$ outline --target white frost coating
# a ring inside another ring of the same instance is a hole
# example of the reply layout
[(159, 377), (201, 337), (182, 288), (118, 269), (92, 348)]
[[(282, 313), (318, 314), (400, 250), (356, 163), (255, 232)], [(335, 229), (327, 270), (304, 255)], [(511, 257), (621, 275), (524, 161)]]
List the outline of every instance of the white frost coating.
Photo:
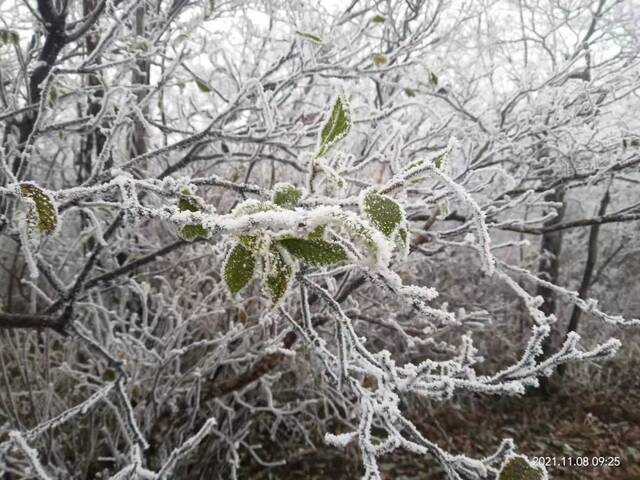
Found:
[[(20, 243), (21, 247), (29, 272), (30, 278), (34, 280), (39, 277), (39, 271), (36, 262), (32, 244), (34, 241), (32, 237), (34, 228), (27, 214), (23, 212), (21, 219), (18, 220), (19, 227)], [(27, 199), (29, 201), (33, 203), (33, 200)]]
[(17, 431), (11, 431), (9, 434), (9, 438), (17, 445), (27, 458), (37, 478), (41, 480), (53, 480), (39, 460), (39, 455), (37, 451), (28, 445), (27, 441), (21, 433)]
[(581, 299), (577, 291), (572, 291), (557, 285), (551, 283), (532, 274), (526, 270), (506, 264), (501, 262), (501, 266), (522, 275), (538, 284), (542, 285), (561, 295), (567, 300), (585, 312), (590, 314), (608, 323), (615, 325), (633, 327), (640, 326), (640, 318), (631, 318), (627, 319), (618, 315), (611, 315), (601, 311), (598, 307), (598, 301), (595, 299)]
[(158, 480), (173, 478), (171, 476), (176, 465), (179, 460), (187, 455), (197, 447), (203, 441), (205, 437), (209, 435), (215, 426), (217, 421), (213, 418), (209, 418), (198, 432), (188, 439), (178, 448), (171, 452), (168, 459), (155, 477)]
[(430, 170), (436, 174), (443, 182), (445, 182), (461, 201), (467, 204), (471, 208), (475, 226), (476, 226), (482, 261), (487, 274), (492, 275), (495, 270), (495, 260), (491, 248), (491, 240), (486, 223), (485, 214), (477, 203), (469, 193), (462, 187), (456, 183), (449, 177), (437, 168), (430, 166)]
[[(57, 416), (23, 433), (23, 437), (29, 440), (34, 440), (42, 434), (53, 429), (61, 426), (70, 420), (74, 419), (79, 415), (86, 415), (90, 409), (94, 407), (99, 401), (105, 399), (114, 387), (116, 383), (111, 383), (96, 392), (83, 402), (66, 410)], [(4, 444), (0, 444), (0, 451), (4, 448)]]
[(128, 424), (135, 436), (135, 441), (139, 444), (142, 449), (146, 450), (149, 446), (138, 425), (132, 405), (124, 389), (124, 379), (118, 379), (116, 382), (116, 390), (122, 402), (125, 409)]
[(327, 432), (324, 437), (324, 441), (328, 444), (340, 448), (344, 448), (350, 443), (357, 438), (358, 434), (357, 432), (351, 432), (338, 434), (334, 434)]
[(496, 276), (505, 282), (523, 301), (531, 317), (536, 323), (538, 325), (546, 325), (550, 323), (554, 323), (556, 319), (555, 315), (545, 315), (539, 308), (542, 303), (542, 298), (538, 297), (533, 297), (526, 292), (521, 286), (508, 275), (498, 269), (496, 272)]
[[(14, 330), (1, 348), (8, 372), (24, 372), (29, 384), (9, 378), (6, 422), (0, 425), (0, 467), (26, 480), (42, 465), (50, 477), (72, 480), (90, 470), (115, 480), (208, 477), (236, 479), (279, 465), (288, 454), (266, 444), (279, 442), (292, 449), (313, 444), (319, 432), (332, 447), (359, 448), (366, 480), (381, 480), (384, 457), (397, 450), (432, 458), (448, 479), (493, 480), (516, 446), (506, 440), (488, 457), (470, 458), (431, 442), (411, 420), (422, 415), (414, 406), (471, 392), (477, 396), (521, 395), (562, 364), (609, 359), (621, 346), (607, 330), (640, 324), (602, 311), (602, 305), (620, 305), (620, 311), (634, 312), (638, 287), (632, 278), (638, 216), (638, 101), (640, 52), (622, 47), (635, 44), (637, 16), (620, 2), (573, 2), (570, 17), (556, 15), (557, 2), (491, 2), (460, 15), (456, 2), (359, 1), (355, 9), (327, 2), (225, 2), (222, 8), (205, 0), (161, 2), (136, 20), (142, 1), (110, 1), (82, 20), (65, 11), (69, 55), (58, 55), (36, 92), (30, 90), (18, 49), (5, 44), (0, 106), (0, 239), (0, 327)], [(553, 255), (547, 235), (565, 231), (560, 268), (572, 286), (585, 262), (587, 229), (603, 224), (596, 278), (611, 280), (583, 295), (560, 286), (545, 269)], [(56, 236), (38, 238), (27, 229), (17, 186), (30, 181), (43, 190), (62, 212)], [(253, 251), (263, 290), (249, 286), (232, 299), (225, 293), (223, 256), (229, 243), (240, 241)], [(559, 316), (574, 307), (611, 325), (582, 339), (574, 332), (543, 350), (558, 324), (541, 309), (554, 293)], [(20, 0), (0, 1), (4, 32), (22, 32), (33, 16)], [(338, 94), (353, 121), (333, 137), (326, 132)], [(513, 18), (528, 32), (554, 32), (555, 42), (544, 44), (513, 36)], [(472, 339), (496, 334), (510, 343), (506, 357)], [(373, 191), (392, 197), (401, 214), (388, 202), (363, 210), (363, 196)], [(275, 194), (285, 182), (304, 194), (290, 202)], [(37, 425), (16, 435), (10, 433), (35, 424), (23, 407), (34, 394)], [(608, 188), (616, 208), (594, 208)], [(20, 323), (51, 326), (43, 334), (25, 331)], [(292, 268), (274, 272), (278, 250)], [(188, 224), (198, 232), (190, 242), (181, 235)], [(576, 51), (564, 51), (577, 37), (584, 40)], [(535, 326), (522, 332), (522, 315)], [(493, 28), (477, 29), (479, 18)], [(479, 257), (484, 271), (471, 268)]]
[(400, 287), (400, 293), (404, 296), (416, 301), (428, 302), (438, 297), (439, 294), (437, 290), (431, 287), (424, 287), (412, 285), (404, 285)]

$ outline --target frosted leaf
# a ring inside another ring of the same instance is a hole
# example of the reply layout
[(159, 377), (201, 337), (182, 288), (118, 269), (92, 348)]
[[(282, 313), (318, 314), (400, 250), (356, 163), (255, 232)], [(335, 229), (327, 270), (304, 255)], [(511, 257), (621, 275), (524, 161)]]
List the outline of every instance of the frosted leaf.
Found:
[(180, 231), (180, 235), (183, 239), (188, 241), (192, 241), (198, 238), (207, 238), (208, 234), (206, 229), (199, 224), (193, 224), (189, 225), (185, 225)]
[(258, 237), (257, 236), (249, 235), (239, 235), (239, 240), (242, 245), (248, 249), (253, 250), (256, 246), (258, 241)]
[[(189, 241), (192, 241), (198, 238), (208, 238), (208, 231), (200, 224), (189, 224), (182, 227), (179, 233), (182, 238)], [(198, 205), (196, 200), (191, 196), (187, 194), (182, 194), (178, 203), (178, 210), (182, 212), (197, 212), (202, 210)]]
[(375, 54), (377, 55), (373, 55), (372, 60), (375, 66), (381, 66), (387, 63), (388, 60), (387, 60), (386, 56), (379, 54)]
[(363, 194), (361, 207), (369, 221), (387, 237), (390, 237), (398, 227), (404, 220), (404, 213), (402, 208), (396, 201), (385, 195), (380, 194), (373, 190), (368, 190)]
[(196, 85), (200, 91), (204, 93), (208, 93), (211, 92), (211, 87), (204, 81), (196, 77), (195, 81)]
[(57, 209), (51, 197), (45, 191), (34, 184), (27, 182), (19, 184), (20, 194), (23, 198), (29, 199), (32, 203), (32, 207), (28, 213), (29, 222), (37, 227), (40, 232), (48, 234), (53, 234), (58, 224), (58, 218)]
[(416, 92), (414, 89), (407, 87), (405, 87), (403, 91), (404, 91), (405, 95), (412, 98), (416, 96)]
[(284, 238), (278, 242), (283, 247), (293, 256), (304, 263), (315, 266), (326, 266), (349, 259), (346, 252), (340, 244), (319, 239)]
[(268, 270), (265, 282), (270, 293), (273, 304), (278, 304), (284, 297), (291, 283), (293, 271), (292, 267), (286, 260), (282, 252), (276, 246), (272, 246), (269, 253)]
[(533, 465), (525, 456), (520, 455), (516, 455), (507, 458), (503, 464), (498, 475), (498, 480), (546, 480), (547, 476), (546, 471), (540, 466)]
[(347, 135), (351, 128), (352, 123), (351, 116), (346, 100), (342, 96), (338, 96), (335, 101), (330, 115), (320, 132), (320, 143), (317, 157), (323, 156), (339, 141)]
[(355, 215), (342, 215), (342, 225), (345, 229), (352, 237), (357, 242), (366, 249), (367, 258), (376, 270), (385, 269), (389, 263), (391, 258), (391, 245), (387, 240), (382, 232), (363, 222), (360, 218)]
[(253, 199), (249, 199), (241, 203), (234, 208), (232, 212), (231, 212), (233, 216), (238, 217), (244, 215), (250, 215), (262, 212), (267, 212), (278, 209), (278, 206), (270, 202), (261, 201)]
[(19, 34), (14, 31), (4, 29), (0, 29), (0, 45), (18, 45), (19, 41)]
[(407, 227), (403, 226), (398, 229), (395, 236), (395, 240), (400, 252), (402, 257), (405, 258), (409, 255), (410, 245), (409, 232)]
[(227, 287), (232, 294), (236, 294), (249, 283), (253, 276), (255, 268), (255, 259), (252, 252), (240, 243), (237, 243), (231, 250), (226, 258), (223, 270), (223, 276)]
[(408, 234), (409, 236), (407, 229), (403, 227), (399, 229), (398, 234), (399, 238), (403, 245), (407, 245), (408, 243)]
[(326, 228), (326, 225), (320, 225), (316, 227), (309, 233), (308, 238), (311, 239), (323, 239)]
[(444, 151), (437, 155), (432, 161), (435, 168), (440, 170), (444, 170), (446, 167), (446, 162), (448, 155), (448, 151)]
[(296, 31), (295, 33), (306, 40), (310, 41), (313, 43), (318, 44), (322, 44), (322, 38), (314, 34), (306, 32)]
[(273, 203), (281, 207), (292, 209), (296, 207), (303, 196), (304, 191), (288, 183), (281, 183), (274, 186), (272, 199)]

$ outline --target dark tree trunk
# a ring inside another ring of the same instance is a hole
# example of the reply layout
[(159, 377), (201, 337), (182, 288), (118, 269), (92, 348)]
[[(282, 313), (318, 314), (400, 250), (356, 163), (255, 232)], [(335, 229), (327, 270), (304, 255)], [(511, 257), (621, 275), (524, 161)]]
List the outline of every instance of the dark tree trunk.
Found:
[[(545, 280), (552, 283), (557, 284), (559, 279), (560, 259), (563, 235), (561, 230), (543, 233), (541, 240), (540, 257), (538, 269), (538, 275)], [(565, 193), (564, 188), (560, 187), (545, 197), (546, 201), (562, 203), (562, 206), (557, 209), (557, 216), (545, 222), (544, 227), (550, 227), (563, 221), (565, 210)], [(542, 297), (543, 303), (540, 308), (543, 313), (548, 316), (556, 314), (556, 298), (553, 290), (545, 286), (539, 285), (536, 291), (536, 295)], [(540, 378), (540, 385), (539, 392), (546, 396), (550, 395), (550, 387), (549, 378), (544, 376)], [(549, 354), (552, 344), (552, 335), (550, 335), (543, 344), (543, 351), (542, 358), (546, 358)]]
[[(578, 291), (579, 297), (583, 299), (587, 297), (598, 255), (598, 239), (601, 224), (597, 223), (590, 227), (586, 262), (581, 284)], [(571, 332), (576, 331), (578, 326), (582, 311), (576, 306), (574, 306), (566, 333), (567, 335)], [(609, 190), (607, 190), (604, 195), (601, 201), (598, 212), (598, 216), (603, 216), (606, 212), (607, 207), (610, 199)], [(562, 377), (566, 370), (566, 364), (563, 364), (558, 367), (558, 374)]]

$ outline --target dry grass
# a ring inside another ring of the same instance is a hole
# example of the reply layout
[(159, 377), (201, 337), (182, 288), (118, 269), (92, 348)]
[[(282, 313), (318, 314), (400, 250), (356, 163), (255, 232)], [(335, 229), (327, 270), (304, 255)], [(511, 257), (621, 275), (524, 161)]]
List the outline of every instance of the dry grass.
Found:
[[(616, 385), (597, 385), (588, 390), (581, 385), (570, 385), (546, 399), (535, 395), (509, 399), (491, 399), (472, 396), (437, 404), (419, 403), (412, 405), (412, 411), (421, 413), (412, 417), (427, 436), (453, 452), (463, 452), (473, 456), (488, 454), (505, 437), (513, 438), (520, 451), (529, 456), (555, 457), (557, 462), (579, 457), (620, 457), (620, 467), (549, 467), (550, 478), (558, 479), (640, 480), (640, 376), (628, 364), (626, 379), (617, 378)], [(359, 478), (361, 474), (357, 449), (351, 446), (346, 452), (329, 448), (292, 450), (288, 453), (286, 466), (265, 470), (253, 465), (246, 466), (247, 478), (257, 479), (308, 480), (321, 479), (342, 480)], [(383, 459), (381, 466), (387, 480), (444, 480), (443, 474), (435, 464), (407, 453), (399, 452)], [(277, 446), (271, 445), (275, 455), (282, 450)]]

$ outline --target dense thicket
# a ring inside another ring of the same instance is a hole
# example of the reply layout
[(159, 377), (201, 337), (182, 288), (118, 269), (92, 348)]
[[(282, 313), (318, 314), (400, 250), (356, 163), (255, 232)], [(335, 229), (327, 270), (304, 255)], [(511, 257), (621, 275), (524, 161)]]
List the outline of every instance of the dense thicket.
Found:
[[(417, 0), (330, 2), (162, 0), (4, 0), (0, 5), (0, 466), (7, 479), (246, 478), (243, 467), (279, 465), (287, 448), (357, 445), (364, 478), (381, 479), (378, 458), (399, 448), (435, 458), (450, 479), (544, 478), (543, 469), (530, 463), (509, 440), (493, 446), (495, 455), (475, 459), (428, 440), (412, 420), (425, 404), (469, 392), (485, 396), (520, 395), (534, 388), (554, 389), (548, 378), (569, 363), (609, 358), (617, 352), (625, 327), (638, 326), (638, 221), (640, 217), (639, 6), (634, 0), (544, 0), (456, 2)], [(499, 356), (496, 341), (508, 348)]]

